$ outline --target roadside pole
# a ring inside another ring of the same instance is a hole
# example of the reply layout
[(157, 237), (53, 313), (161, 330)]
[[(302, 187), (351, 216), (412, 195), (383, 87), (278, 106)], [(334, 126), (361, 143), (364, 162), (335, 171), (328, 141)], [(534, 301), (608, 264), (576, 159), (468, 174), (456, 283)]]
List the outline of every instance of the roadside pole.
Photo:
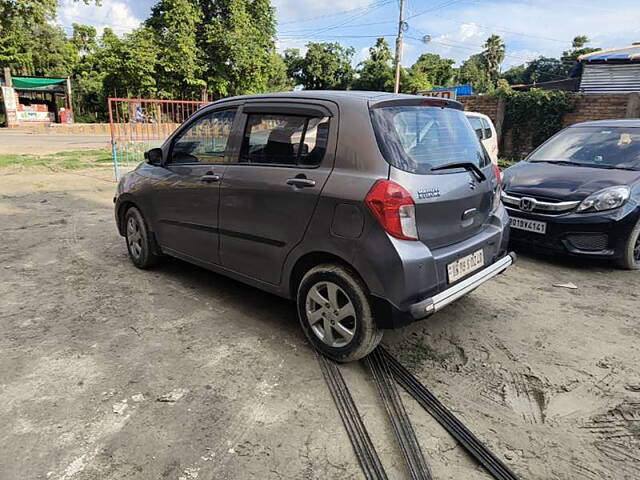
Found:
[(396, 40), (395, 63), (395, 74), (394, 93), (399, 93), (400, 76), (402, 57), (403, 40), (404, 20), (403, 18), (404, 14), (404, 0), (400, 0), (399, 20), (398, 27), (398, 35)]

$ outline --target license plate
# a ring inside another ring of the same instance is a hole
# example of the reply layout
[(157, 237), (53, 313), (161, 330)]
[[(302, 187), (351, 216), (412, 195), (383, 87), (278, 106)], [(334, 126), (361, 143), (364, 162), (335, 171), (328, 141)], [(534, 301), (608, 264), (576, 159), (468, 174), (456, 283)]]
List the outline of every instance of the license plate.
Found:
[(461, 258), (447, 265), (447, 270), (449, 283), (452, 283), (464, 277), (474, 271), (480, 268), (484, 265), (484, 259), (483, 250), (479, 250), (471, 254)]
[(539, 221), (531, 220), (526, 219), (517, 217), (512, 217), (511, 227), (516, 229), (528, 231), (541, 234), (545, 234), (546, 232), (547, 223)]

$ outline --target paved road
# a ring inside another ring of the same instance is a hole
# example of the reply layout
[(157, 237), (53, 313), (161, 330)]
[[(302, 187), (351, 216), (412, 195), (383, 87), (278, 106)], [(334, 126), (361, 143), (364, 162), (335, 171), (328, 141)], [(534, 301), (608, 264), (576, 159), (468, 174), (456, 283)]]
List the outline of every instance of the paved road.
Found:
[(5, 129), (0, 129), (0, 154), (33, 154), (31, 153), (43, 154), (56, 153), (61, 151), (109, 148), (110, 142), (110, 136), (88, 135), (78, 135), (42, 134), (8, 131)]

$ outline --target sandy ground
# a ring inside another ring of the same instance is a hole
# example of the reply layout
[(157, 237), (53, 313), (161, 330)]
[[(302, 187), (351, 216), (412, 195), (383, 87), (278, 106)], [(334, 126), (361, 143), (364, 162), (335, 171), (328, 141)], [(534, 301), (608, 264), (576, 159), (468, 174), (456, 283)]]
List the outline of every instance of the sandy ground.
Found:
[[(8, 479), (301, 479), (358, 479), (363, 477), (314, 358), (297, 326), (294, 307), (290, 303), (177, 260), (168, 260), (153, 271), (138, 271), (128, 261), (123, 240), (116, 234), (112, 212), (113, 183), (110, 169), (60, 173), (5, 170), (0, 172), (0, 301), (0, 479)], [(640, 479), (639, 273), (616, 271), (607, 265), (530, 256), (521, 251), (520, 261), (510, 271), (424, 322), (385, 335), (384, 343), (448, 406), (524, 479)], [(436, 479), (485, 479), (489, 478), (424, 411), (406, 396), (406, 404)], [(369, 374), (358, 363), (342, 368), (391, 479), (408, 477)], [(553, 287), (554, 282), (575, 282), (577, 291)], [(157, 401), (171, 392), (174, 402)]]
[(92, 149), (94, 150), (110, 148), (110, 136), (88, 135), (66, 135), (50, 133), (35, 133), (24, 130), (11, 130), (4, 128), (0, 128), (0, 154), (49, 154), (63, 151), (82, 150)]

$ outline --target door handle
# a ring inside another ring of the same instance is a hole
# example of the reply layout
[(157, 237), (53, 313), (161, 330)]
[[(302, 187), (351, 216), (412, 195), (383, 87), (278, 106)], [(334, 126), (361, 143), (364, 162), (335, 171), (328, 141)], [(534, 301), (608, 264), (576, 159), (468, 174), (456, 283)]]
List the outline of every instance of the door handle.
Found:
[(204, 175), (199, 179), (203, 182), (210, 183), (221, 181), (220, 180), (220, 176), (216, 174), (210, 173), (208, 173)]
[(300, 178), (296, 177), (294, 178), (290, 178), (286, 180), (287, 185), (290, 185), (298, 188), (313, 187), (316, 185), (316, 182), (313, 180), (305, 178)]

